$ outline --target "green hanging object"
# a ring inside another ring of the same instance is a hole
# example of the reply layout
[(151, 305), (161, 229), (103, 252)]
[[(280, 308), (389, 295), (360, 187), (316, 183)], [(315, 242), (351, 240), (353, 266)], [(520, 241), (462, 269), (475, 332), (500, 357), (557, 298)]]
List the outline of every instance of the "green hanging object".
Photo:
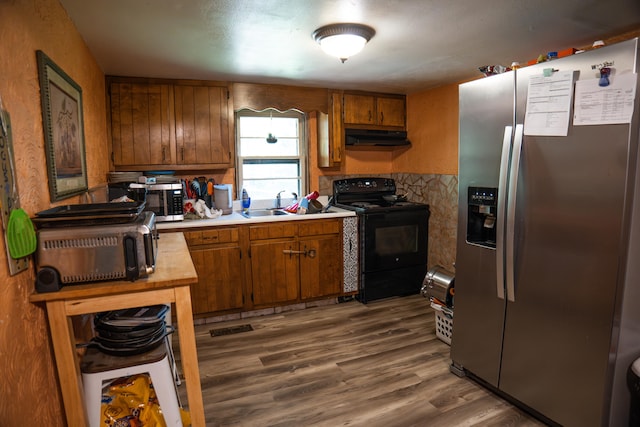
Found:
[(26, 212), (21, 208), (11, 210), (7, 227), (7, 241), (10, 254), (12, 258), (17, 259), (27, 256), (36, 251), (37, 241), (35, 230), (31, 220)]
[(6, 225), (6, 230), (5, 241), (10, 256), (15, 260), (21, 259), (35, 252), (37, 245), (37, 239), (35, 230), (32, 222), (28, 215), (23, 209), (19, 207), (19, 197), (16, 185), (16, 177), (13, 160), (12, 147), (8, 124), (9, 120), (8, 114), (2, 108), (2, 104), (0, 99), (0, 139), (2, 148), (6, 150), (0, 157), (2, 160), (2, 168), (7, 171), (7, 177), (10, 171), (10, 178), (7, 183), (12, 182), (9, 186), (11, 193), (3, 195), (3, 199), (0, 203), (0, 207), (9, 209), (8, 218), (5, 215)]
[(29, 268), (30, 258), (27, 256), (35, 251), (37, 246), (37, 239), (35, 231), (30, 219), (24, 210), (20, 208), (20, 203), (16, 185), (16, 178), (13, 159), (13, 154), (10, 119), (9, 114), (2, 105), (2, 99), (0, 95), (0, 168), (3, 172), (4, 184), (0, 188), (0, 222), (4, 231), (5, 250), (7, 254), (6, 258), (8, 263), (9, 273), (12, 276)]

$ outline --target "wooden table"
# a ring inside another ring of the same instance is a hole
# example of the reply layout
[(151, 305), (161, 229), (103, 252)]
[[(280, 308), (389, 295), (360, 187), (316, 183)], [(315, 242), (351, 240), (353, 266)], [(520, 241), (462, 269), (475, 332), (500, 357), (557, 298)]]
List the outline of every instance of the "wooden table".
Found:
[(68, 427), (88, 426), (84, 400), (79, 358), (76, 351), (76, 344), (71, 317), (86, 314), (119, 309), (170, 303), (174, 303), (182, 367), (186, 385), (188, 404), (193, 427), (205, 427), (204, 411), (196, 349), (189, 284), (197, 282), (198, 278), (189, 253), (183, 233), (164, 233), (159, 235), (156, 269), (149, 277), (132, 282), (126, 281), (113, 281), (67, 286), (56, 292), (31, 294), (30, 301), (34, 303), (44, 302), (46, 306), (57, 368)]

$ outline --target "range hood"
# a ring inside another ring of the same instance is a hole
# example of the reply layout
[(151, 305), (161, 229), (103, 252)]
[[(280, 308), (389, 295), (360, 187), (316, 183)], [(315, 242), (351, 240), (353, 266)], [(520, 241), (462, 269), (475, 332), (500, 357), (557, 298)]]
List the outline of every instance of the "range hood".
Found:
[(411, 144), (407, 137), (407, 131), (372, 130), (352, 129), (345, 129), (345, 144), (347, 147), (364, 146), (378, 146), (393, 147), (408, 146)]

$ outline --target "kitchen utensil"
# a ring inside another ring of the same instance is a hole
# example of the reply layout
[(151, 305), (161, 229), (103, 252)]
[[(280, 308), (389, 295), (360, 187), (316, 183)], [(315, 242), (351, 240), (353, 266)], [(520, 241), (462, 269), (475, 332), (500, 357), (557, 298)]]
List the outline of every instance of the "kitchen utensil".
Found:
[(12, 258), (17, 259), (22, 258), (35, 252), (37, 244), (35, 229), (27, 213), (23, 209), (19, 208), (11, 211), (7, 227), (7, 242), (10, 254)]
[(185, 179), (186, 187), (186, 193), (187, 199), (194, 199), (197, 197), (194, 193), (194, 192), (191, 181), (187, 179)]
[(129, 222), (135, 220), (143, 210), (145, 206), (145, 202), (114, 202), (106, 203), (76, 204), (56, 207), (36, 213), (32, 221), (39, 229), (64, 226), (101, 225), (121, 223)]
[(184, 198), (189, 198), (189, 195), (187, 189), (187, 184), (185, 180), (183, 179), (181, 179), (181, 182), (183, 194)]
[(202, 194), (201, 191), (199, 180), (196, 177), (191, 183), (195, 198), (200, 198)]
[(56, 218), (63, 217), (72, 218), (86, 216), (105, 217), (109, 217), (116, 214), (139, 214), (144, 208), (147, 202), (116, 202), (112, 203), (73, 204), (55, 207), (36, 213), (35, 216), (43, 218)]
[(309, 214), (318, 213), (323, 209), (323, 205), (317, 200), (315, 199), (311, 199), (313, 200), (309, 200), (309, 204), (307, 209), (307, 213)]

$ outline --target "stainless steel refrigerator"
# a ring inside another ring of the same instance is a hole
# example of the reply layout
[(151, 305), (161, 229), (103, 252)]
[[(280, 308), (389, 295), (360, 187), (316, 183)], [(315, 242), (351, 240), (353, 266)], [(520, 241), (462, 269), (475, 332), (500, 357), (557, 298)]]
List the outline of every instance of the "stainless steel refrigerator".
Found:
[(627, 368), (640, 354), (640, 234), (639, 111), (637, 74), (639, 61), (638, 39), (629, 41), (462, 84), (459, 88), (459, 200), (454, 319), (451, 350), (452, 372), (468, 375), (548, 421), (568, 426), (627, 425), (630, 395), (625, 382)]

